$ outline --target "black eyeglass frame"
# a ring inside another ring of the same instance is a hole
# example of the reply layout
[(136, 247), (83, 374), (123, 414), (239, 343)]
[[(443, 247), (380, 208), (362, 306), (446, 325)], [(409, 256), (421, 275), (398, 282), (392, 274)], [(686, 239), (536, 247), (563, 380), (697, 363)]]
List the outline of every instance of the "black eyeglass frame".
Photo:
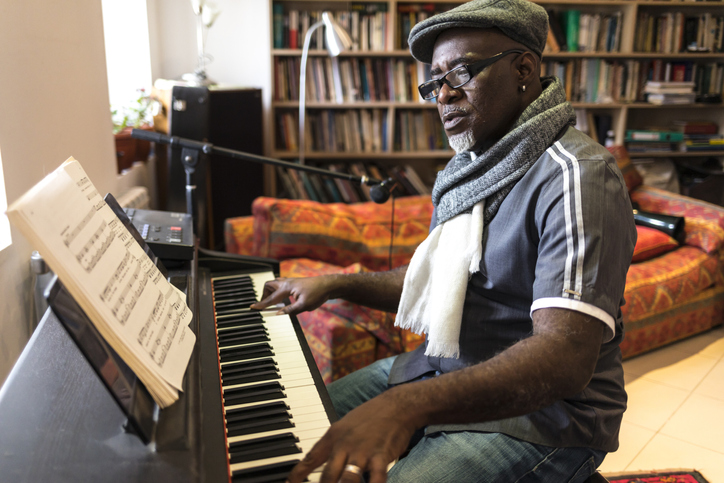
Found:
[[(426, 100), (432, 100), (439, 96), (439, 92), (435, 95), (429, 95), (437, 90), (441, 90), (443, 83), (452, 89), (456, 89), (465, 85), (476, 75), (484, 69), (507, 55), (512, 53), (523, 54), (526, 50), (514, 49), (510, 49), (499, 53), (491, 57), (469, 64), (462, 65), (448, 71), (440, 77), (423, 83), (418, 86), (418, 90), (422, 98)], [(469, 76), (468, 80), (458, 85), (453, 85), (445, 78), (452, 72), (462, 70), (466, 70)], [(428, 87), (432, 87), (428, 92), (427, 96), (423, 93)]]

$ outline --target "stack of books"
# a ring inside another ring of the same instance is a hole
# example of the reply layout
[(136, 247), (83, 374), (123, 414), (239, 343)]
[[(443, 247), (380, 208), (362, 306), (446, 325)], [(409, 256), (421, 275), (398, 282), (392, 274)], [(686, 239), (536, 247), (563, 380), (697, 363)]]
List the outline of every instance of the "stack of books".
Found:
[(682, 133), (684, 141), (683, 146), (685, 151), (715, 151), (724, 149), (724, 140), (719, 132), (719, 128), (717, 123), (710, 121), (674, 121), (675, 128)]
[(695, 82), (679, 81), (647, 81), (643, 92), (647, 95), (647, 102), (658, 105), (671, 104), (692, 104), (696, 101)]
[(683, 132), (653, 128), (646, 130), (627, 130), (625, 134), (625, 142), (627, 150), (631, 153), (672, 152), (682, 150), (684, 139)]

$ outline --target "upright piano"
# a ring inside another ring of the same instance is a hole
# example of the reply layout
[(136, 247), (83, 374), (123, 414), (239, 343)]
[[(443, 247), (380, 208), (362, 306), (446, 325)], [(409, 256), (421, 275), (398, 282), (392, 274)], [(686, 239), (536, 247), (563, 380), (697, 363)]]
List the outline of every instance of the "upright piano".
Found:
[[(129, 427), (128, 418), (50, 308), (43, 318), (0, 391), (0, 482), (246, 482), (255, 483), (284, 481), (289, 471), (324, 433), (336, 416), (296, 317), (248, 310), (248, 305), (260, 296), (264, 282), (278, 275), (279, 265), (274, 260), (238, 256), (197, 249), (194, 257), (168, 270), (169, 280), (186, 293), (189, 306), (194, 312), (192, 327), (198, 338), (184, 380), (184, 389), (179, 400), (164, 410), (155, 410), (153, 436), (147, 444)], [(320, 473), (312, 473), (309, 481), (317, 481)]]

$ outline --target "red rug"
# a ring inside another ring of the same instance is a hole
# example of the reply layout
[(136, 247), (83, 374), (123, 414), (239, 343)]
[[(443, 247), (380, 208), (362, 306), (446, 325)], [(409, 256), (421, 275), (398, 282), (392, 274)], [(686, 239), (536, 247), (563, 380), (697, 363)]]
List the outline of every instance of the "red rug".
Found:
[(679, 471), (666, 471), (645, 473), (608, 477), (609, 483), (709, 483), (699, 472), (691, 470), (681, 470)]

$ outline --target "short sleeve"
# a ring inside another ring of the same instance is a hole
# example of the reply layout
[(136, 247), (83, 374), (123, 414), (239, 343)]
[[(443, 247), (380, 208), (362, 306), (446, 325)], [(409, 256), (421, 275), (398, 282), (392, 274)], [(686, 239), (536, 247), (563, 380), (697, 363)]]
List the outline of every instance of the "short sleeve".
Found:
[(572, 149), (567, 149), (559, 140), (546, 152), (552, 158), (551, 169), (557, 171), (540, 193), (535, 216), (540, 239), (535, 274), (531, 312), (543, 308), (564, 308), (588, 314), (604, 322), (609, 329), (606, 342), (613, 337), (623, 297), (627, 271), (631, 261), (636, 235), (631, 206), (623, 179), (612, 157), (602, 149), (591, 153), (577, 153)]

